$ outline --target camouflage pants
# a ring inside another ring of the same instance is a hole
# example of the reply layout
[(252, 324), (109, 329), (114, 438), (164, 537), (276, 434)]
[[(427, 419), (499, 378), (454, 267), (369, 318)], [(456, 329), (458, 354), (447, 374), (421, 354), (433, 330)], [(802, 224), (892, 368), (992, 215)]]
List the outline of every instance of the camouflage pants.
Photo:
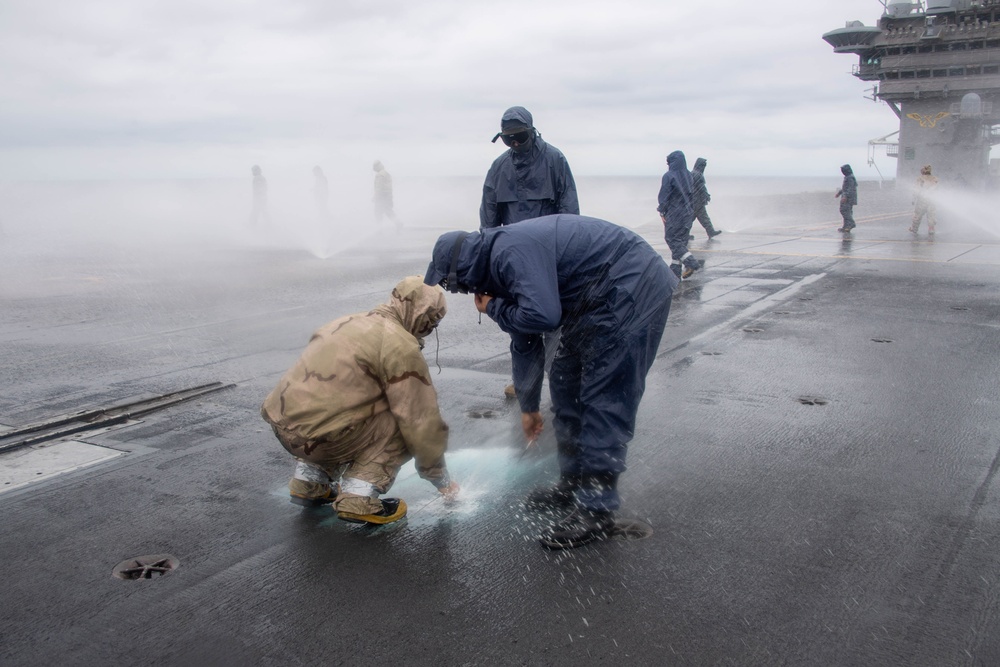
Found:
[[(272, 424), (272, 428), (281, 445), (297, 459), (321, 467), (334, 482), (342, 478), (341, 491), (334, 503), (334, 509), (362, 514), (379, 511), (382, 507), (377, 495), (387, 492), (394, 482), (400, 467), (412, 457), (406, 448), (395, 419), (389, 412), (382, 412), (353, 428), (326, 439), (318, 440), (306, 439), (290, 430)], [(326, 484), (294, 478), (289, 483), (290, 491), (303, 497), (321, 497), (326, 491)]]
[(911, 228), (912, 231), (917, 231), (923, 218), (926, 214), (929, 232), (935, 231), (936, 221), (936, 209), (933, 203), (925, 200), (917, 199), (914, 212)]

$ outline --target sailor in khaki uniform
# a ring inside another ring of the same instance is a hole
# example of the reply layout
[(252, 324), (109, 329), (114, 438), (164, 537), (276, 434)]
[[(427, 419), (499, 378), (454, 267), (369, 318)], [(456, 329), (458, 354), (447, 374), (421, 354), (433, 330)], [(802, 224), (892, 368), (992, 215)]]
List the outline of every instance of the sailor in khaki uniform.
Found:
[(279, 441), (299, 461), (289, 486), (293, 502), (310, 507), (332, 502), (341, 520), (371, 523), (388, 523), (404, 517), (407, 505), (400, 499), (378, 497), (390, 489), (401, 466), (412, 458), (421, 477), (431, 482), (441, 493), (453, 498), (459, 487), (450, 480), (445, 459), (449, 426), (443, 421), (422, 348), (423, 338), (433, 331), (447, 311), (442, 288), (424, 285), (422, 276), (410, 276), (393, 288), (390, 300), (368, 312), (351, 315), (332, 321), (315, 332), (298, 361), (283, 377), (263, 403), (261, 416), (270, 423)]

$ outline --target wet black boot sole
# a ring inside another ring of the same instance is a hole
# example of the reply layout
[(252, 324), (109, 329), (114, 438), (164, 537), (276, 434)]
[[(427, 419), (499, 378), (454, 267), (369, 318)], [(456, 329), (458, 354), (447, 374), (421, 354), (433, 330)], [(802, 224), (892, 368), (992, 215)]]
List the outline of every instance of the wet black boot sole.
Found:
[(575, 548), (597, 541), (607, 540), (619, 533), (613, 512), (593, 512), (582, 509), (577, 509), (554, 526), (539, 538), (539, 542), (544, 547), (553, 550)]

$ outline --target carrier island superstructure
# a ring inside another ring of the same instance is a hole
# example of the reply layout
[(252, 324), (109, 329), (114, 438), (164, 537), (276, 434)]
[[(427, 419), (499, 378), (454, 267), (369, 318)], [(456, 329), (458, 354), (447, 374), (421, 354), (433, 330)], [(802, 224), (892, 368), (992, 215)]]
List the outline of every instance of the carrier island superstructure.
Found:
[(822, 35), (837, 53), (853, 53), (860, 58), (852, 73), (863, 81), (874, 82), (873, 98), (885, 102), (899, 118), (899, 131), (869, 142), (869, 162), (873, 161), (875, 147), (885, 145), (887, 155), (897, 159), (896, 178), (901, 182), (913, 182), (923, 165), (930, 164), (942, 180), (975, 188), (990, 184), (990, 148), (1000, 141), (1000, 0), (927, 0), (923, 3), (904, 0), (888, 0), (877, 26), (865, 26), (859, 21), (849, 21), (845, 27)]

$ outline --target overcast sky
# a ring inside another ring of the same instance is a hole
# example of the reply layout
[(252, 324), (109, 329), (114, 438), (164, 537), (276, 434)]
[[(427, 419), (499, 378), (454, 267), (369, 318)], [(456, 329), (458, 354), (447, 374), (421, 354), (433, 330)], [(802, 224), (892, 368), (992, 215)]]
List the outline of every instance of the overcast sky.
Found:
[[(481, 176), (503, 146), (489, 144), (504, 109), (516, 104), (529, 108), (543, 137), (565, 153), (577, 175), (656, 175), (664, 170), (664, 156), (675, 148), (708, 158), (716, 175), (835, 175), (841, 163), (851, 162), (861, 177), (876, 176), (866, 165), (867, 141), (898, 129), (890, 108), (863, 98), (867, 85), (849, 74), (857, 57), (835, 54), (820, 36), (854, 18), (873, 26), (883, 11), (878, 0), (724, 0), (680, 2), (665, 0), (548, 0), (493, 2), (454, 0), (2, 0), (0, 8), (0, 179), (244, 177), (254, 162), (268, 174), (292, 173), (318, 164), (351, 168), (379, 158), (394, 172)], [(885, 175), (894, 175), (895, 163), (882, 154), (879, 165)]]

